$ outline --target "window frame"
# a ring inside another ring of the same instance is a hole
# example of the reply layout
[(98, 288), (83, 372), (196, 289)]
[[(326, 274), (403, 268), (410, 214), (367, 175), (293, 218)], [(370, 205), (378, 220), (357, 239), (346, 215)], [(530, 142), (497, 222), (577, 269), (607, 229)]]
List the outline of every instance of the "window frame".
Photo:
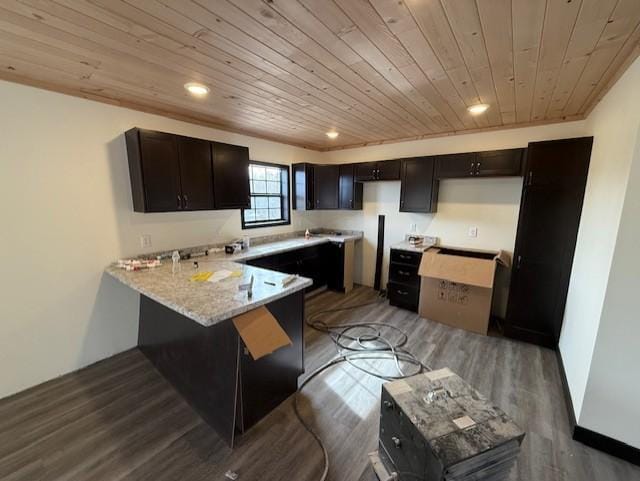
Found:
[[(280, 181), (281, 185), (281, 191), (280, 195), (281, 201), (281, 205), (282, 219), (275, 221), (251, 221), (247, 222), (245, 219), (245, 211), (250, 209), (240, 209), (241, 217), (241, 226), (242, 230), (273, 227), (275, 226), (290, 225), (291, 221), (290, 190), (291, 192), (290, 181), (290, 165), (250, 160), (249, 165), (249, 169), (254, 165), (269, 167), (274, 167), (280, 170), (281, 177)], [(250, 183), (250, 198), (262, 196), (269, 197), (275, 197), (275, 194), (254, 194), (252, 191), (252, 186)], [(251, 183), (251, 175), (250, 180)]]

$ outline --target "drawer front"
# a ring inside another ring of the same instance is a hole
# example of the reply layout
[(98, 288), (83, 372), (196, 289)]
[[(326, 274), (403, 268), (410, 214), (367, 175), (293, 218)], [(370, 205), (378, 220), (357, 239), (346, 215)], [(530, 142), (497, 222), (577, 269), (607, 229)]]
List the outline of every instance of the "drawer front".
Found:
[(394, 283), (406, 284), (411, 287), (418, 288), (420, 284), (420, 277), (418, 274), (418, 266), (414, 265), (400, 264), (392, 262), (389, 267), (389, 280)]
[(401, 473), (412, 474), (405, 479), (423, 479), (426, 471), (426, 455), (424, 443), (402, 410), (397, 407), (389, 394), (383, 388), (382, 392), (379, 441), (385, 453), (392, 461), (396, 470)]
[(390, 258), (391, 262), (398, 263), (413, 265), (417, 267), (420, 263), (422, 257), (422, 253), (418, 252), (413, 252), (396, 249), (391, 249), (391, 254)]
[(419, 289), (416, 287), (410, 287), (406, 285), (389, 282), (387, 285), (388, 296), (391, 305), (400, 307), (417, 312), (419, 300)]

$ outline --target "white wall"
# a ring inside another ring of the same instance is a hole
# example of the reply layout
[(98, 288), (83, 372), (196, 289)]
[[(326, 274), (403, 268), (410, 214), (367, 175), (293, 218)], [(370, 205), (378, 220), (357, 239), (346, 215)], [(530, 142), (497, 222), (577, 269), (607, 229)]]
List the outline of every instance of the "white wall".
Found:
[(637, 368), (640, 364), (640, 319), (638, 315), (638, 299), (640, 295), (640, 256), (638, 250), (640, 235), (640, 126), (636, 135), (636, 147), (626, 192), (623, 209), (598, 331), (579, 423), (582, 426), (640, 448), (640, 383)]
[[(584, 202), (560, 342), (560, 348), (574, 408), (578, 422), (582, 424), (583, 401), (599, 326), (603, 315), (603, 305), (610, 277), (610, 271), (632, 159), (636, 145), (640, 118), (640, 60), (637, 60), (610, 91), (587, 119), (587, 134), (595, 136)], [(626, 303), (624, 308), (636, 309)]]
[[(102, 274), (104, 267), (117, 258), (142, 253), (139, 242), (140, 234), (152, 235), (152, 250), (201, 244), (233, 238), (241, 233), (239, 210), (193, 213), (139, 214), (132, 212), (130, 184), (123, 132), (135, 126), (195, 136), (249, 146), (252, 159), (285, 163), (316, 160), (320, 154), (289, 146), (210, 129), (169, 119), (6, 82), (0, 82), (0, 217), (2, 221), (0, 244), (0, 398), (83, 366), (136, 345), (138, 300), (134, 292)], [(312, 213), (300, 215), (293, 211), (292, 226), (252, 230), (252, 235), (315, 227)]]

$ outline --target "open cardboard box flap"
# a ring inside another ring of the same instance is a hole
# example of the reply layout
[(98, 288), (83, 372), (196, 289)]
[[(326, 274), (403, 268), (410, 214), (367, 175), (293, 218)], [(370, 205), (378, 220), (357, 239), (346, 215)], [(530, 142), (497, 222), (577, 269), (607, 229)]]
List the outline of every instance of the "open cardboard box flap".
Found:
[(267, 307), (263, 306), (233, 318), (234, 325), (254, 360), (257, 360), (273, 352), (282, 347), (292, 345), (292, 341), (272, 314)]
[(423, 255), (418, 272), (421, 276), (446, 280), (453, 282), (487, 288), (493, 288), (496, 265), (498, 263), (509, 267), (509, 257), (502, 251), (487, 251), (442, 247), (428, 249)]

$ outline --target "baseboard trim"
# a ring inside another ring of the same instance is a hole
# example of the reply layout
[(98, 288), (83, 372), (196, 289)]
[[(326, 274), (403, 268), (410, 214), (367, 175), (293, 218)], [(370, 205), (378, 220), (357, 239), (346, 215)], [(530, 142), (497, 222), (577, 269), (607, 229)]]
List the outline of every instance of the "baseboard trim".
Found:
[(573, 439), (582, 443), (588, 446), (596, 449), (629, 462), (640, 467), (640, 449), (636, 448), (625, 443), (588, 429), (580, 426), (576, 425), (573, 431)]
[(561, 354), (558, 348), (556, 352), (566, 408), (571, 428), (572, 435), (572, 439), (593, 448), (624, 460), (636, 465), (640, 466), (640, 449), (634, 447), (615, 439), (588, 429), (578, 425), (569, 389), (565, 370)]
[(557, 348), (556, 353), (561, 380), (565, 400), (565, 404), (571, 428), (572, 432), (574, 431), (577, 424), (574, 407), (572, 401), (568, 384), (568, 382), (561, 354), (559, 348)]

